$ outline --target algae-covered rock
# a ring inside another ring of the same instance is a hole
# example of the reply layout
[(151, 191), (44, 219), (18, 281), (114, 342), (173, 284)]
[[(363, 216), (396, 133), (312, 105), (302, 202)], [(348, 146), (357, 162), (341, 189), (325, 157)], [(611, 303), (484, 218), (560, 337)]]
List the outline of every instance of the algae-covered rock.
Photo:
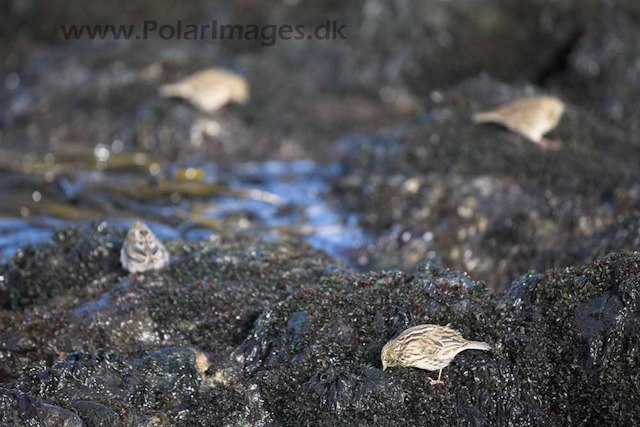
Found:
[(88, 425), (75, 413), (58, 406), (51, 405), (18, 390), (0, 388), (0, 423), (4, 426), (33, 426), (56, 427), (87, 427)]
[(640, 70), (637, 65), (637, 59), (640, 54), (640, 48), (637, 41), (640, 36), (640, 29), (634, 16), (618, 10), (612, 11), (589, 23), (577, 41), (575, 47), (567, 59), (567, 69), (553, 78), (551, 83), (554, 88), (564, 93), (575, 102), (585, 105), (597, 114), (629, 132), (629, 137), (637, 142), (637, 134), (640, 129), (640, 120), (636, 112), (640, 106)]
[[(286, 239), (268, 244), (250, 237), (228, 235), (207, 242), (168, 241), (167, 245), (174, 257), (167, 269), (129, 276), (118, 267), (104, 270), (104, 279), (34, 295), (27, 308), (4, 308), (0, 313), (0, 349), (2, 357), (2, 421), (11, 425), (30, 425), (36, 420), (56, 420), (47, 425), (73, 425), (190, 426), (399, 425), (567, 425), (640, 425), (635, 409), (640, 403), (638, 368), (640, 361), (640, 253), (619, 252), (587, 265), (522, 276), (504, 296), (491, 292), (484, 283), (472, 281), (468, 276), (424, 261), (413, 273), (391, 272), (360, 274), (334, 264), (325, 254)], [(444, 386), (431, 386), (430, 373), (410, 368), (381, 369), (380, 352), (384, 344), (405, 328), (423, 323), (450, 324), (466, 337), (491, 343), (492, 352), (462, 352), (443, 373)], [(72, 252), (63, 246), (82, 247), (81, 240), (97, 243), (116, 240), (122, 233), (105, 229), (64, 231), (75, 238), (39, 246), (15, 257), (30, 267), (23, 274), (36, 278), (40, 269), (50, 268), (54, 254), (67, 253), (69, 266), (86, 262), (82, 251)], [(64, 280), (74, 269), (62, 269), (58, 280)], [(25, 262), (24, 256), (39, 256), (40, 263)], [(99, 264), (109, 266), (113, 250)], [(8, 289), (31, 282), (8, 282)]]
[[(156, 411), (160, 412), (182, 407), (189, 402), (193, 401), (204, 380), (208, 362), (205, 356), (192, 348), (166, 348), (148, 352), (138, 357), (128, 357), (104, 351), (89, 354), (80, 352), (70, 354), (49, 367), (36, 366), (26, 369), (18, 385), (21, 390), (26, 390), (33, 395), (69, 404), (80, 414), (87, 418), (104, 418), (115, 421), (121, 417), (125, 420), (138, 420)], [(97, 402), (93, 404), (84, 401)]]
[(352, 155), (343, 162), (345, 173), (336, 183), (335, 191), (348, 209), (360, 212), (360, 223), (378, 236), (375, 244), (355, 251), (354, 258), (369, 268), (399, 268), (410, 270), (425, 259), (463, 271), (501, 290), (529, 269), (543, 270), (581, 264), (601, 257), (614, 250), (638, 248), (640, 237), (633, 227), (638, 224), (638, 190), (640, 149), (618, 129), (592, 116), (588, 111), (570, 104), (558, 128), (547, 137), (560, 142), (559, 151), (545, 150), (497, 126), (477, 126), (470, 119), (471, 115), (521, 97), (543, 93), (542, 89), (529, 85), (505, 84), (484, 75), (466, 81), (446, 92), (441, 92), (425, 113), (424, 119), (383, 135), (360, 136), (353, 145)]
[(303, 285), (314, 283), (334, 261), (324, 254), (307, 246), (285, 241), (270, 244), (247, 237), (222, 238), (188, 245), (168, 241), (168, 248), (175, 258), (174, 262), (163, 270), (129, 276), (118, 263), (123, 232), (100, 226), (91, 230), (73, 229), (59, 231), (50, 243), (27, 249), (16, 255), (4, 268), (1, 294), (7, 301), (18, 301), (8, 307), (30, 306), (28, 310), (0, 310), (0, 382), (5, 377), (18, 375), (20, 367), (43, 360), (55, 360), (72, 351), (94, 352), (100, 349), (128, 353), (178, 345), (195, 345), (207, 351), (224, 353), (241, 343), (257, 318), (268, 304), (285, 298)]
[[(371, 131), (407, 121), (435, 89), (449, 87), (483, 70), (508, 81), (543, 81), (562, 72), (568, 55), (576, 52), (595, 20), (611, 9), (636, 12), (635, 22), (630, 16), (628, 29), (637, 21), (638, 8), (636, 0), (538, 0), (534, 1), (480, 0), (461, 2), (434, 0), (399, 2), (391, 0), (284, 2), (197, 0), (188, 9), (147, 0), (119, 1), (117, 8), (85, 8), (80, 1), (11, 0), (2, 9), (8, 25), (0, 30), (0, 61), (10, 80), (0, 87), (0, 117), (4, 145), (20, 150), (47, 151), (49, 142), (65, 144), (116, 147), (132, 152), (140, 149), (156, 155), (186, 157), (196, 151), (223, 160), (261, 160), (265, 158), (334, 158), (334, 139), (359, 131)], [(213, 66), (226, 68), (244, 75), (251, 84), (251, 102), (244, 108), (234, 108), (210, 118), (175, 100), (158, 100), (158, 87), (177, 81), (189, 74)], [(139, 41), (144, 21), (155, 21), (161, 25), (217, 23), (237, 26), (304, 25), (310, 39), (290, 40), (262, 36), (259, 40), (244, 40), (240, 37), (213, 40), (209, 31), (198, 44), (192, 40), (161, 37), (156, 31)], [(78, 40), (62, 31), (62, 25), (103, 25), (107, 22), (137, 24), (133, 37), (104, 37), (98, 45), (86, 35)], [(312, 31), (330, 21), (343, 28), (344, 37), (314, 39)], [(623, 71), (633, 69), (633, 50), (628, 61), (605, 61), (623, 64), (607, 83), (622, 88)], [(635, 32), (626, 30), (621, 33), (633, 45)], [(617, 31), (617, 21), (604, 23), (607, 31)]]
[[(508, 299), (490, 294), (484, 286), (462, 286), (458, 280), (442, 280), (433, 287), (434, 267), (420, 269), (413, 275), (394, 273), (325, 278), (317, 287), (301, 290), (260, 317), (252, 334), (238, 350), (244, 357), (245, 376), (257, 383), (281, 425), (449, 425), (563, 425), (570, 419), (572, 425), (637, 425), (640, 421), (634, 406), (640, 403), (637, 368), (640, 361), (638, 328), (640, 317), (640, 253), (622, 253), (580, 268), (547, 272), (538, 279), (518, 283), (519, 296)], [(426, 371), (394, 367), (382, 372), (379, 356), (382, 345), (403, 329), (421, 323), (450, 324), (465, 336), (491, 343), (493, 351), (485, 353), (464, 352), (443, 372), (444, 386), (430, 386)], [(448, 277), (441, 269), (435, 276)]]
[(121, 425), (119, 416), (115, 411), (104, 405), (96, 402), (83, 400), (80, 400), (70, 403), (74, 411), (79, 414), (88, 427), (115, 427)]
[(104, 224), (99, 224), (91, 235), (79, 229), (60, 229), (53, 236), (49, 245), (29, 246), (21, 250), (6, 264), (0, 266), (0, 303), (3, 308), (22, 308), (64, 294), (81, 292), (91, 284), (99, 288), (95, 282), (115, 279), (118, 275), (123, 273), (119, 267), (118, 255), (122, 242), (122, 236), (104, 228)]

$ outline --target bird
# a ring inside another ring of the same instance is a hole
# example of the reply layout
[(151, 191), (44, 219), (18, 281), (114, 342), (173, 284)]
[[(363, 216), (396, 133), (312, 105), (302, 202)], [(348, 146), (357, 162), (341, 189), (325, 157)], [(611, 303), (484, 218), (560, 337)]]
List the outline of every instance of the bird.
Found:
[(144, 223), (140, 221), (136, 221), (131, 227), (127, 234), (121, 250), (120, 260), (124, 269), (132, 273), (142, 272), (164, 268), (169, 262), (170, 255), (167, 249), (162, 243)]
[(249, 84), (245, 78), (237, 74), (223, 69), (211, 68), (194, 73), (177, 82), (160, 86), (159, 93), (161, 97), (175, 97), (182, 98), (188, 101), (196, 107), (206, 113), (214, 113), (229, 103), (234, 102), (241, 104), (245, 104), (248, 100), (250, 95), (249, 90)]
[(521, 98), (492, 110), (471, 115), (473, 122), (477, 124), (492, 123), (500, 124), (508, 129), (525, 137), (545, 149), (555, 150), (559, 148), (558, 144), (544, 139), (544, 135), (556, 128), (565, 111), (565, 105), (558, 97), (548, 96), (538, 96)]
[(455, 356), (462, 351), (473, 349), (486, 351), (491, 350), (490, 344), (483, 342), (465, 340), (459, 332), (449, 327), (432, 324), (423, 324), (406, 329), (395, 338), (389, 341), (382, 349), (381, 356), (383, 371), (390, 367), (413, 367), (430, 371), (439, 370), (438, 380), (430, 379), (431, 384), (442, 384), (441, 378), (442, 370), (449, 365)]

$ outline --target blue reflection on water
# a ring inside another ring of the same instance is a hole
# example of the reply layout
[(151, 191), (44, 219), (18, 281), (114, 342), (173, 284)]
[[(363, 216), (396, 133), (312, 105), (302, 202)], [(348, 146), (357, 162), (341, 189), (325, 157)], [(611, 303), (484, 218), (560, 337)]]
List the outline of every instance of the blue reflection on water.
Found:
[[(356, 216), (346, 214), (329, 200), (331, 179), (339, 175), (340, 169), (338, 164), (320, 165), (311, 161), (270, 161), (259, 163), (247, 163), (235, 165), (223, 171), (215, 164), (200, 166), (205, 172), (205, 181), (224, 180), (232, 189), (242, 191), (251, 197), (236, 197), (232, 195), (225, 195), (205, 200), (210, 203), (202, 213), (210, 217), (220, 219), (231, 216), (250, 217), (252, 230), (266, 239), (276, 239), (280, 232), (277, 227), (286, 227), (297, 232), (313, 246), (326, 252), (343, 261), (347, 261), (346, 252), (353, 248), (367, 244), (371, 239), (359, 228)], [(88, 224), (43, 217), (23, 219), (11, 218), (0, 219), (0, 251), (2, 260), (6, 260), (22, 246), (49, 240), (55, 228), (68, 225), (83, 226)], [(163, 239), (172, 239), (182, 237), (189, 240), (197, 240), (209, 237), (213, 232), (197, 227), (179, 230), (158, 222), (145, 220), (157, 236)], [(136, 218), (107, 218), (110, 224), (117, 227), (128, 227)], [(175, 206), (154, 203), (152, 207), (144, 206), (158, 214), (170, 213)], [(183, 200), (180, 208), (188, 207)]]

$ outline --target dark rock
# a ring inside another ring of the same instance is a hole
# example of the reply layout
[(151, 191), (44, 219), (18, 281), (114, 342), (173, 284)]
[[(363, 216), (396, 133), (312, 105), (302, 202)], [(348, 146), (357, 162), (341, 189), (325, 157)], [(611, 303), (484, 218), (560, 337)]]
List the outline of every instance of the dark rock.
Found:
[[(20, 79), (14, 89), (1, 89), (0, 105), (7, 127), (3, 134), (3, 144), (21, 150), (47, 151), (48, 147), (39, 141), (110, 146), (116, 140), (128, 151), (146, 150), (150, 153), (182, 158), (204, 153), (224, 161), (232, 159), (299, 158), (332, 159), (336, 154), (333, 141), (345, 135), (395, 126), (415, 117), (425, 98), (438, 95), (435, 90), (458, 83), (482, 70), (509, 81), (545, 81), (554, 76), (589, 23), (603, 14), (610, 2), (599, 0), (544, 0), (515, 3), (509, 0), (480, 0), (468, 5), (436, 0), (400, 3), (390, 0), (361, 0), (345, 3), (330, 0), (316, 1), (312, 7), (304, 3), (247, 1), (241, 2), (197, 1), (188, 12), (166, 5), (158, 6), (146, 0), (123, 2), (117, 11), (104, 8), (91, 9), (65, 4), (50, 13), (50, 2), (15, 0), (26, 7), (6, 7), (12, 29), (6, 35), (23, 34), (24, 42), (0, 39), (0, 67), (8, 56), (8, 72)], [(82, 39), (42, 46), (42, 40), (57, 41), (62, 37), (61, 24), (103, 24), (107, 22), (138, 22), (151, 19), (209, 21), (208, 16), (223, 24), (266, 25), (275, 23), (302, 24), (310, 31), (330, 20), (346, 26), (346, 40), (281, 40), (269, 47), (261, 41), (225, 40), (219, 43), (194, 43), (184, 40), (162, 40), (153, 36), (146, 40), (102, 40), (97, 44)], [(157, 99), (158, 87), (202, 68), (222, 66), (246, 75), (252, 85), (252, 101), (246, 106), (229, 108), (211, 118), (178, 101)], [(638, 12), (633, 0), (615, 2), (619, 10)]]
[(638, 15), (634, 16), (618, 10), (606, 14), (588, 24), (569, 56), (566, 70), (551, 81), (551, 85), (574, 101), (590, 109), (600, 117), (606, 118), (626, 131), (634, 142), (638, 143), (637, 135), (640, 130), (640, 120), (636, 112), (640, 106), (640, 72), (637, 66), (637, 60), (640, 50), (637, 41), (640, 36)]
[(121, 425), (119, 417), (117, 413), (108, 407), (99, 403), (91, 401), (79, 400), (71, 402), (71, 405), (75, 411), (79, 414), (87, 426), (88, 427), (117, 427)]
[(122, 242), (120, 233), (113, 235), (113, 230), (104, 231), (99, 224), (91, 234), (79, 229), (60, 229), (52, 238), (52, 244), (38, 247), (30, 246), (23, 249), (7, 264), (0, 266), (0, 276), (2, 280), (0, 290), (0, 300), (5, 308), (21, 308), (29, 306), (36, 302), (43, 302), (55, 295), (59, 295), (71, 290), (78, 291), (93, 281), (114, 279), (124, 273), (119, 267), (119, 253)]
[[(256, 363), (252, 352), (246, 375), (261, 386), (264, 398), (275, 406), (276, 421), (284, 426), (298, 423), (315, 425), (396, 425), (399, 421), (412, 425), (439, 423), (446, 425), (525, 425), (540, 423), (562, 426), (568, 418), (576, 425), (639, 425), (633, 407), (640, 402), (636, 388), (637, 374), (622, 376), (640, 361), (638, 278), (640, 253), (621, 253), (582, 268), (548, 272), (518, 287), (523, 303), (489, 294), (482, 286), (468, 287), (452, 283), (425, 288), (419, 276), (371, 274), (354, 279), (325, 278), (317, 288), (298, 292), (258, 320), (252, 340), (266, 340), (258, 345), (268, 350), (259, 354), (262, 362)], [(382, 373), (378, 354), (382, 344), (400, 330), (413, 325), (426, 322), (443, 324), (450, 323), (467, 337), (489, 341), (495, 347), (491, 353), (462, 353), (443, 373), (446, 383), (443, 387), (429, 386), (425, 372), (414, 369), (392, 368)], [(345, 338), (342, 323), (334, 319), (343, 319), (357, 334), (358, 343)], [(304, 311), (308, 327), (301, 332), (289, 326)], [(455, 308), (462, 301), (469, 301), (472, 310), (461, 311)], [(316, 357), (297, 358), (305, 349)], [(297, 333), (297, 346), (290, 345)]]
[(18, 390), (0, 388), (0, 423), (4, 426), (26, 426), (61, 427), (85, 427), (87, 426), (78, 415), (61, 407), (45, 403), (41, 400), (28, 395)]
[(447, 270), (429, 261), (419, 264), (416, 271), (417, 278), (424, 280), (426, 283), (425, 287), (459, 286), (469, 288), (475, 286), (474, 282), (465, 274), (455, 271)]
[[(27, 370), (21, 380), (19, 387), (41, 398), (69, 402), (89, 423), (106, 422), (118, 422), (118, 415), (111, 409), (116, 408), (125, 411), (126, 419), (135, 418), (152, 410), (169, 410), (180, 407), (193, 400), (205, 377), (204, 370), (209, 366), (202, 363), (202, 354), (191, 348), (167, 348), (146, 353), (139, 358), (124, 357), (113, 353), (103, 351), (92, 354), (76, 352), (46, 368), (34, 367)], [(80, 400), (90, 400), (94, 402), (84, 402), (76, 403)]]
[[(5, 268), (8, 294), (30, 295), (31, 311), (0, 311), (0, 353), (4, 356), (0, 364), (4, 376), (15, 376), (21, 367), (42, 360), (54, 360), (69, 352), (81, 349), (87, 353), (105, 349), (124, 354), (182, 345), (191, 345), (212, 353), (215, 360), (225, 355), (245, 339), (255, 320), (270, 303), (284, 299), (303, 285), (314, 283), (334, 260), (306, 245), (299, 246), (291, 242), (267, 243), (239, 236), (186, 246), (168, 242), (169, 250), (179, 259), (164, 270), (127, 276), (118, 263), (120, 244), (111, 243), (115, 232), (106, 229), (102, 231), (69, 230), (58, 233), (64, 238), (17, 255)], [(101, 249), (111, 244), (109, 253), (92, 258), (89, 253), (101, 254)], [(93, 250), (78, 250), (93, 245)]]
[(470, 119), (471, 113), (496, 106), (518, 97), (540, 93), (540, 89), (527, 85), (508, 85), (482, 76), (467, 81), (439, 96), (429, 109), (430, 119), (403, 127), (387, 135), (363, 138), (343, 164), (346, 173), (336, 182), (335, 191), (348, 209), (360, 212), (360, 223), (377, 236), (375, 244), (354, 251), (352, 257), (366, 268), (381, 269), (398, 268), (409, 270), (426, 260), (468, 273), (501, 291), (528, 269), (541, 270), (579, 264), (601, 257), (617, 248), (636, 248), (640, 241), (637, 231), (639, 199), (637, 193), (639, 147), (614, 128), (581, 109), (570, 105), (560, 125), (548, 138), (561, 140), (562, 149), (555, 152), (546, 151), (499, 127), (475, 126)]
[(511, 284), (505, 295), (505, 298), (517, 303), (522, 303), (523, 298), (528, 295), (527, 290), (536, 285), (541, 281), (543, 276), (541, 274), (534, 272), (529, 272), (521, 277)]
[[(283, 241), (270, 244), (239, 236), (220, 238), (210, 244), (167, 242), (175, 258), (169, 268), (104, 284), (75, 288), (77, 299), (60, 298), (65, 292), (32, 300), (30, 311), (1, 311), (3, 320), (0, 338), (7, 374), (2, 383), (8, 387), (0, 399), (2, 422), (28, 426), (26, 419), (69, 420), (70, 425), (161, 425), (213, 426), (240, 425), (423, 425), (564, 425), (568, 419), (577, 426), (640, 425), (633, 415), (639, 403), (637, 368), (640, 361), (640, 254), (633, 252), (610, 253), (605, 259), (580, 267), (529, 274), (517, 281), (505, 297), (489, 292), (485, 285), (431, 263), (424, 263), (411, 275), (399, 272), (360, 274), (328, 268), (332, 261), (307, 247)], [(467, 338), (491, 343), (492, 352), (462, 352), (443, 373), (444, 386), (431, 386), (427, 378), (436, 374), (408, 368), (381, 370), (380, 351), (385, 343), (407, 327), (423, 323), (450, 324)], [(87, 239), (100, 241), (108, 236), (93, 231)], [(129, 331), (118, 323), (132, 325), (143, 322)], [(37, 266), (28, 262), (32, 278)], [(42, 269), (52, 265), (43, 257)]]
[(208, 427), (213, 426), (253, 426), (258, 427), (275, 425), (270, 408), (266, 405), (260, 389), (257, 385), (249, 383), (241, 389), (218, 386), (205, 391), (199, 396), (198, 403), (170, 421), (167, 425), (180, 425)]
[[(386, 0), (362, 0), (346, 3), (325, 0), (314, 3), (313, 8), (302, 2), (290, 5), (285, 3), (247, 16), (246, 9), (236, 10), (232, 16), (240, 22), (271, 22), (301, 22), (312, 28), (328, 19), (335, 20), (346, 27), (346, 40), (308, 40), (291, 43), (281, 42), (269, 48), (269, 63), (273, 57), (282, 63), (294, 62), (301, 75), (310, 80), (309, 84), (334, 92), (341, 90), (373, 92), (377, 97), (379, 88), (387, 86), (387, 92), (395, 96), (398, 89), (407, 86), (415, 93), (425, 96), (435, 89), (458, 83), (467, 77), (483, 70), (504, 79), (534, 81), (553, 67), (559, 55), (588, 21), (601, 12), (601, 6), (598, 1), (581, 2), (574, 0), (558, 2), (547, 0), (515, 3), (508, 0), (484, 0), (468, 4), (430, 0), (402, 3)], [(261, 2), (252, 1), (253, 9), (261, 9)], [(237, 42), (232, 48), (242, 44)]]

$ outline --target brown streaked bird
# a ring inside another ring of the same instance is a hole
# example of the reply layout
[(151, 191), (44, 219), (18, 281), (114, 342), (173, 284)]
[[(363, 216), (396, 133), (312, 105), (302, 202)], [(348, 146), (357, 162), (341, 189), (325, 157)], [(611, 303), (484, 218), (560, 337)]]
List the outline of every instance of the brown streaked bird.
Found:
[(442, 326), (431, 324), (425, 324), (412, 327), (404, 331), (397, 337), (386, 344), (381, 353), (381, 359), (384, 371), (389, 367), (399, 366), (404, 367), (413, 367), (425, 370), (434, 371), (439, 370), (438, 380), (430, 379), (431, 384), (441, 384), (441, 374), (443, 369), (448, 366), (455, 356), (463, 351), (473, 349), (486, 351), (492, 349), (487, 343), (475, 341), (469, 341), (463, 338), (461, 334), (448, 326)]
[(122, 247), (120, 260), (123, 268), (132, 273), (144, 272), (149, 270), (160, 269), (164, 268), (169, 262), (170, 256), (168, 251), (165, 246), (161, 243), (149, 228), (142, 221), (136, 221), (131, 227), (128, 232)]
[(486, 112), (477, 113), (471, 117), (475, 124), (492, 123), (497, 123), (516, 133), (520, 134), (545, 149), (557, 150), (559, 147), (557, 143), (546, 140), (543, 136), (554, 129), (560, 121), (565, 110), (565, 105), (560, 99), (550, 96), (539, 96), (519, 99)]
[(214, 68), (197, 72), (188, 76), (179, 82), (163, 85), (159, 91), (160, 96), (165, 97), (176, 97), (185, 99), (201, 110), (207, 113), (212, 113), (217, 111), (229, 103), (234, 102), (242, 104), (246, 103), (249, 98), (249, 84), (245, 78), (229, 71)]

